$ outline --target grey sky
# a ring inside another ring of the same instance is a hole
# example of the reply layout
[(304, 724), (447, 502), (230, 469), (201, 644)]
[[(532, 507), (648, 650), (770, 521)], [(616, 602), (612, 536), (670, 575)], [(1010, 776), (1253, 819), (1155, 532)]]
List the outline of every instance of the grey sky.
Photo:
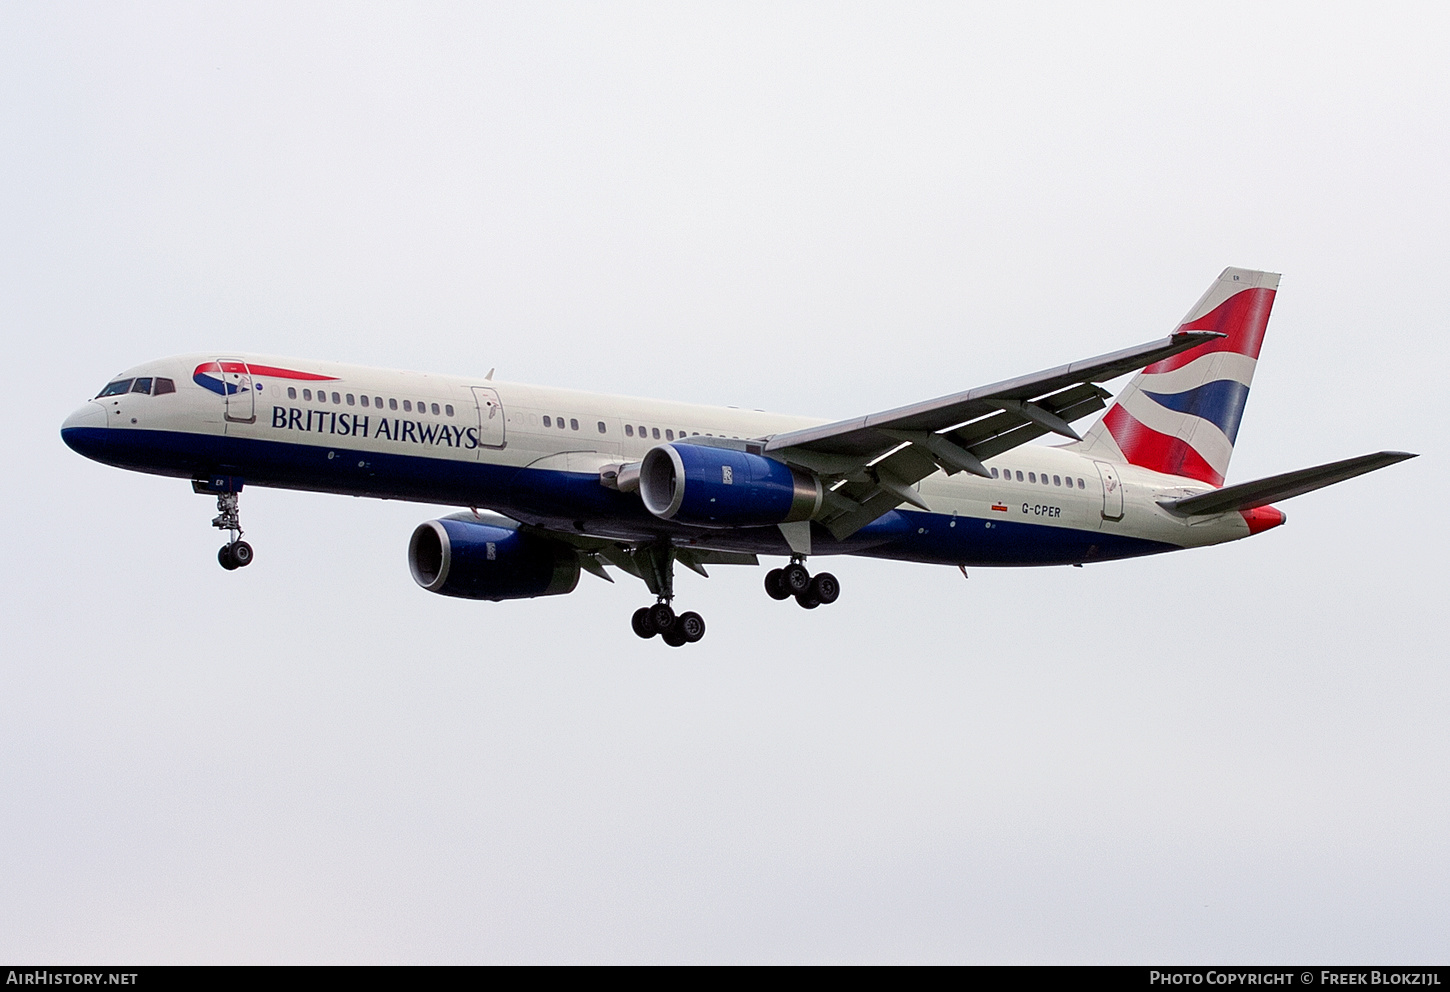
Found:
[[(150, 5), (7, 3), (0, 12), (0, 317), (12, 366), (0, 399), (5, 457), (0, 742), (0, 959), (62, 962), (877, 961), (1443, 962), (1450, 902), (1443, 431), (1435, 418), (1446, 364), (1448, 20), (1444, 5), (978, 5)], [(680, 578), (680, 600), (708, 618), (707, 640), (679, 653), (628, 631), (643, 585), (584, 578), (573, 596), (501, 605), (450, 601), (416, 589), (403, 562), (408, 533), (437, 508), (248, 489), (242, 507), (257, 564), (236, 574), (217, 568), (211, 504), (180, 482), (104, 469), (63, 448), (59, 421), (118, 369), (177, 351), (241, 349), (460, 373), (836, 417), (877, 410), (1137, 343), (1165, 333), (1226, 264), (1285, 272), (1229, 481), (1392, 447), (1425, 457), (1286, 504), (1289, 526), (1236, 545), (1082, 569), (972, 571), (839, 559), (842, 602), (811, 614), (766, 598), (756, 569)]]

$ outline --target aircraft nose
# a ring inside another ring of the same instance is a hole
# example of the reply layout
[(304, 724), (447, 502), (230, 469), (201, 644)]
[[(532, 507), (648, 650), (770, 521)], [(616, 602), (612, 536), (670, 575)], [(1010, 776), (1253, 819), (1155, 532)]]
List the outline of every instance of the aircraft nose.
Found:
[(104, 408), (99, 404), (92, 401), (85, 404), (72, 413), (62, 424), (61, 433), (63, 441), (75, 451), (88, 457), (94, 457), (99, 448), (104, 442), (104, 433), (107, 423), (107, 416)]

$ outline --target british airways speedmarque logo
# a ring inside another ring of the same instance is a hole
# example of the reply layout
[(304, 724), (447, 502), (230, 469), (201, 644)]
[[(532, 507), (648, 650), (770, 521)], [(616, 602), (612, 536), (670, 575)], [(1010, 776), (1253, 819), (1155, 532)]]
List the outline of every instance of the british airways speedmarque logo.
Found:
[(334, 377), (269, 366), (253, 365), (237, 361), (214, 361), (200, 365), (194, 370), (193, 379), (195, 383), (219, 395), (235, 395), (239, 390), (238, 384), (225, 381), (223, 375), (234, 374), (309, 381), (335, 381)]

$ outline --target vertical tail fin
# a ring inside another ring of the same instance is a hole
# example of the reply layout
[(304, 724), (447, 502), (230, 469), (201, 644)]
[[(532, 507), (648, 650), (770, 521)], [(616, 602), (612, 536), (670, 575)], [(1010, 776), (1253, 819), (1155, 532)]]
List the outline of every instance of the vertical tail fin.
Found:
[(1280, 277), (1277, 273), (1226, 268), (1180, 324), (1179, 331), (1217, 331), (1226, 337), (1146, 367), (1129, 384), (1075, 449), (1099, 458), (1141, 466), (1154, 471), (1197, 479), (1217, 487), (1224, 481)]

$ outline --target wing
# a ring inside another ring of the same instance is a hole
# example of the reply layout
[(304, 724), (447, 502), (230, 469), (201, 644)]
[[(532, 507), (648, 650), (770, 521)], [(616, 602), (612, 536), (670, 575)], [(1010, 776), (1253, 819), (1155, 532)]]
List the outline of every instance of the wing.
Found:
[(941, 468), (949, 474), (964, 471), (991, 478), (983, 461), (1051, 432), (1080, 441), (1070, 422), (1104, 409), (1110, 393), (1096, 385), (1224, 336), (1208, 332), (1180, 332), (1161, 340), (1022, 377), (875, 414), (772, 436), (764, 443), (764, 453), (819, 474), (827, 488), (825, 512), (821, 521), (839, 541), (904, 502), (927, 508), (912, 486)]

